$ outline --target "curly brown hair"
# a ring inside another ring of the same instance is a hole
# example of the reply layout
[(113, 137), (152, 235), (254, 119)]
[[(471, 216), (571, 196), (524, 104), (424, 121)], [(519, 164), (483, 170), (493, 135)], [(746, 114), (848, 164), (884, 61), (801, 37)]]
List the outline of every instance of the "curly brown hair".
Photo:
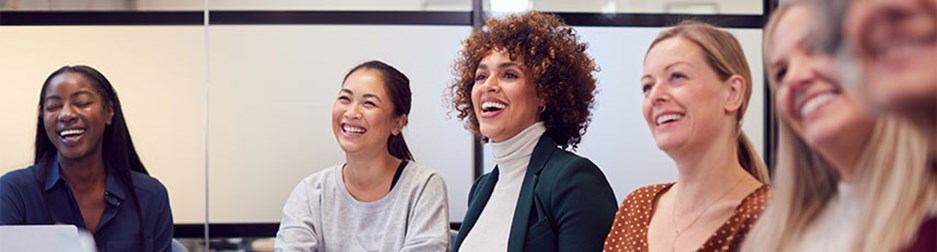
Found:
[(512, 15), (504, 19), (488, 19), (484, 29), (473, 32), (463, 43), (464, 47), (453, 67), (456, 80), (449, 87), (451, 104), (457, 113), (457, 118), (466, 122), (465, 128), (477, 136), (481, 136), (470, 93), (475, 83), (475, 73), (482, 59), (494, 50), (505, 50), (512, 61), (517, 60), (523, 63), (527, 75), (536, 86), (537, 95), (545, 101), (545, 110), (539, 113), (546, 128), (546, 134), (559, 143), (562, 148), (576, 149), (590, 122), (597, 81), (593, 75), (598, 69), (593, 59), (586, 54), (588, 44), (578, 42), (579, 38), (575, 31), (556, 16), (535, 12), (531, 12), (520, 16)]

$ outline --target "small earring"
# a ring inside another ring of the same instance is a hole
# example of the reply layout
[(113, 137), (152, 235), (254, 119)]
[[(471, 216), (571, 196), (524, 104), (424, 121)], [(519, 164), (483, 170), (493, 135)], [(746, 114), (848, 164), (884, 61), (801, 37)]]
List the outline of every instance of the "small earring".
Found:
[(539, 108), (541, 113), (545, 112), (546, 108), (546, 105), (540, 105)]

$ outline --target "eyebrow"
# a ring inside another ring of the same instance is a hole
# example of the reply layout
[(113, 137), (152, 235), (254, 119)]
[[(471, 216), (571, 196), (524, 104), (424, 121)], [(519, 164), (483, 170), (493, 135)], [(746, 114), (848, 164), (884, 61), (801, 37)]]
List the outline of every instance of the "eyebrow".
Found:
[[(682, 61), (677, 61), (679, 62), (675, 62), (668, 65), (664, 68), (664, 71), (666, 71), (675, 66), (678, 65), (682, 64), (687, 65), (692, 68), (693, 67), (690, 63)], [(646, 74), (641, 77), (641, 81), (642, 80), (646, 78), (651, 78), (653, 79), (650, 74)]]
[[(514, 62), (503, 62), (505, 63), (500, 63), (498, 66), (498, 68), (504, 68), (515, 67), (520, 68), (522, 67), (518, 64)], [(478, 67), (478, 69), (485, 70), (487, 70), (488, 66), (485, 64), (480, 64)]]
[[(373, 94), (367, 93), (361, 95), (366, 98), (374, 98), (381, 102), (383, 102), (383, 100), (378, 96)], [(344, 88), (340, 90), (340, 93), (347, 93), (351, 95), (354, 95), (354, 92), (353, 92), (349, 89)]]
[[(93, 93), (87, 90), (80, 90), (76, 92), (75, 92), (70, 95), (70, 97), (75, 97), (81, 95), (93, 95)], [(62, 97), (58, 95), (54, 95), (46, 97), (45, 101), (52, 100), (62, 100)]]

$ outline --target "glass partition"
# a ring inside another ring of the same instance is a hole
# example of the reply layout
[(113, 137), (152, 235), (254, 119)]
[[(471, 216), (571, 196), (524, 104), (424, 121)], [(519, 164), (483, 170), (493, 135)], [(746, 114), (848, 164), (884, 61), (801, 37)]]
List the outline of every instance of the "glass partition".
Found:
[[(465, 38), (475, 29), (466, 14), (496, 13), (529, 10), (583, 14), (587, 16), (646, 14), (661, 14), (669, 18), (696, 17), (722, 18), (735, 15), (761, 16), (764, 1), (723, 0), (719, 1), (536, 1), (484, 0), (482, 10), (472, 10), (472, 0), (342, 1), (275, 0), (269, 1), (227, 0), (196, 1), (180, 0), (35, 0), (0, 0), (0, 83), (6, 90), (0, 93), (0, 111), (6, 118), (0, 128), (0, 174), (31, 165), (39, 89), (47, 74), (64, 65), (87, 64), (103, 72), (117, 88), (136, 148), (149, 172), (169, 189), (177, 237), (191, 251), (204, 251), (206, 242), (211, 250), (265, 250), (271, 248), (285, 199), (302, 178), (328, 167), (343, 164), (345, 157), (331, 130), (331, 108), (347, 70), (367, 60), (381, 60), (399, 69), (410, 78), (414, 103), (404, 135), (417, 161), (439, 172), (447, 182), (450, 221), (457, 226), (464, 216), (469, 189), (475, 179), (473, 171), (478, 165), (488, 171), (494, 167), (488, 152), (473, 154), (474, 139), (452, 115), (445, 96), (446, 88), (453, 81), (452, 66)], [(578, 151), (603, 168), (619, 199), (636, 186), (670, 180), (676, 175), (671, 162), (654, 144), (639, 112), (641, 96), (637, 85), (644, 51), (661, 27), (631, 27), (628, 19), (609, 27), (575, 26), (602, 71), (598, 73), (600, 91), (591, 125)], [(755, 78), (754, 93), (743, 126), (756, 146), (763, 146), (766, 113), (760, 53), (761, 29), (729, 28), (745, 48)], [(142, 24), (127, 18), (97, 19), (121, 12), (155, 12)], [(209, 6), (209, 14), (225, 14), (224, 22), (203, 24), (204, 7)], [(246, 19), (231, 13), (263, 14)], [(60, 12), (78, 13), (47, 20)], [(271, 17), (277, 19), (273, 24), (262, 20)], [(93, 20), (94, 25), (73, 25)], [(4, 22), (6, 14), (16, 22)], [(161, 12), (183, 13), (164, 16)], [(338, 17), (323, 12), (339, 12)]]

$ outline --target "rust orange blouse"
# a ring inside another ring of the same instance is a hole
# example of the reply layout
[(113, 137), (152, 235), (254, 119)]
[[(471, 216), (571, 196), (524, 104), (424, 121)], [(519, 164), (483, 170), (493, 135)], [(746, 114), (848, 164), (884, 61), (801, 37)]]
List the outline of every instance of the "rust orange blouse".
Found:
[[(611, 229), (604, 244), (604, 251), (648, 251), (647, 238), (647, 232), (657, 202), (660, 196), (674, 185), (672, 183), (647, 186), (638, 189), (629, 194), (617, 212)], [(769, 189), (767, 185), (763, 185), (745, 197), (737, 207), (734, 214), (719, 227), (698, 251), (738, 251), (745, 237), (759, 217), (763, 211), (767, 201)]]

